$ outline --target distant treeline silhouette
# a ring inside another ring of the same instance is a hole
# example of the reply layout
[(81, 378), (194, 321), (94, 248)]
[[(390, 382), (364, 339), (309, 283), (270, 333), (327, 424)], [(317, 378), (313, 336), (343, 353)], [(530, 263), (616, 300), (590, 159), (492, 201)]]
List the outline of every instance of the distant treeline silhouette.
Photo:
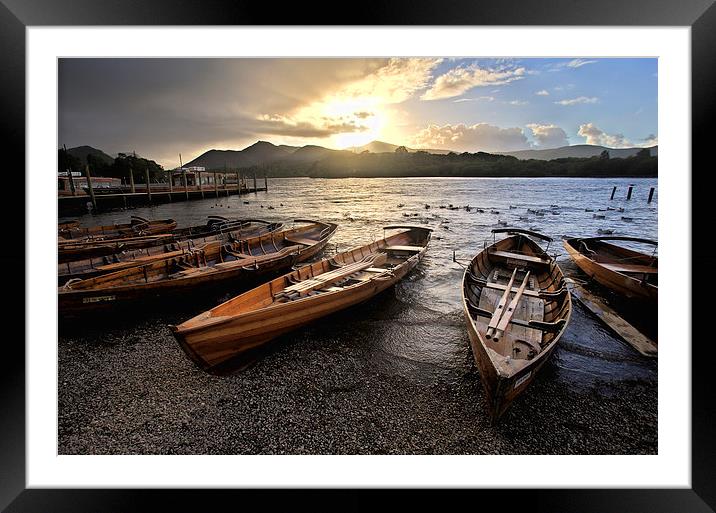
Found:
[(439, 155), (420, 151), (415, 153), (396, 152), (392, 153), (371, 153), (351, 154), (345, 152), (328, 156), (318, 161), (302, 165), (278, 161), (250, 169), (261, 175), (265, 172), (270, 176), (305, 176), (327, 178), (360, 177), (425, 177), (429, 176), (452, 177), (657, 177), (658, 157), (649, 155), (649, 149), (644, 149), (635, 156), (624, 158), (610, 158), (606, 151), (600, 156), (588, 158), (565, 158), (550, 160), (520, 160), (515, 157), (491, 154), (483, 152)]
[[(320, 178), (369, 177), (606, 177), (657, 177), (658, 157), (650, 155), (649, 149), (640, 150), (635, 156), (623, 158), (610, 158), (608, 151), (603, 151), (601, 155), (588, 158), (562, 158), (550, 160), (521, 160), (515, 157), (482, 152), (466, 153), (433, 154), (423, 151), (409, 153), (400, 147), (394, 153), (353, 153), (346, 151), (332, 151), (319, 154), (313, 159), (279, 159), (257, 165), (217, 170), (240, 171), (250, 176), (290, 177), (303, 176)], [(84, 167), (83, 161), (88, 164), (93, 175), (128, 178), (130, 167), (133, 171), (135, 183), (144, 182), (145, 169), (149, 169), (151, 181), (166, 181), (166, 173), (161, 166), (154, 161), (129, 154), (121, 154), (115, 159), (89, 147), (83, 147), (100, 153), (83, 152), (79, 155), (59, 149), (58, 170), (82, 171)]]

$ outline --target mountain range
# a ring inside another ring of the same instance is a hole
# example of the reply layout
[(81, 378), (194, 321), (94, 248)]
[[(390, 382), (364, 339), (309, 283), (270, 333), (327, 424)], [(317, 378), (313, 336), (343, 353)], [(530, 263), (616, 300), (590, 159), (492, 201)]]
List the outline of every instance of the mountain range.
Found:
[[(310, 165), (330, 157), (347, 156), (368, 152), (373, 154), (392, 153), (400, 146), (380, 141), (373, 141), (365, 145), (352, 147), (345, 150), (336, 150), (314, 145), (308, 145), (300, 147), (284, 145), (275, 145), (266, 141), (259, 141), (241, 150), (223, 150), (211, 149), (183, 165), (186, 166), (200, 166), (210, 170), (246, 168), (273, 164), (288, 168), (293, 164), (303, 169)], [(598, 145), (589, 145), (583, 144), (550, 149), (538, 149), (507, 152), (492, 152), (495, 154), (512, 156), (522, 160), (534, 159), (539, 160), (549, 160), (561, 158), (587, 158), (600, 155), (604, 150), (608, 151), (611, 158), (623, 158), (632, 156), (644, 148), (610, 148)], [(102, 151), (89, 146), (79, 146), (67, 150), (69, 154), (74, 155), (86, 164), (87, 155), (92, 155), (110, 164), (114, 161), (113, 157)], [(453, 153), (460, 153), (441, 149), (417, 149), (405, 147), (410, 154), (420, 151), (438, 155)], [(648, 148), (652, 156), (658, 155), (658, 145)]]
[(87, 164), (87, 156), (90, 155), (108, 164), (112, 164), (114, 162), (114, 158), (101, 150), (86, 145), (84, 146), (80, 146), (67, 149), (67, 153), (75, 157), (80, 160), (83, 166)]
[[(327, 157), (349, 153), (358, 154), (366, 152), (373, 153), (393, 153), (400, 146), (380, 141), (373, 141), (365, 145), (351, 147), (344, 150), (335, 150), (313, 145), (297, 147), (283, 145), (277, 146), (267, 141), (260, 141), (242, 150), (209, 150), (190, 162), (185, 166), (202, 166), (208, 169), (241, 168), (279, 162), (284, 163), (304, 163), (317, 162)], [(560, 158), (587, 158), (600, 155), (604, 150), (608, 151), (611, 158), (624, 158), (636, 155), (642, 148), (609, 148), (604, 146), (583, 144), (550, 149), (539, 149), (508, 152), (491, 152), (495, 154), (513, 156), (521, 160), (535, 159), (540, 160), (550, 160)], [(417, 149), (405, 147), (410, 154), (419, 151), (435, 154), (461, 153), (443, 149)], [(648, 148), (652, 156), (658, 155), (658, 145)]]
[[(644, 148), (635, 147), (631, 148), (609, 148), (604, 146), (583, 144), (567, 146), (551, 149), (523, 150), (511, 152), (492, 152), (499, 154), (513, 156), (521, 160), (535, 159), (540, 160), (551, 160), (561, 158), (589, 158), (595, 156), (599, 156), (604, 150), (608, 151), (610, 158), (627, 158), (635, 155)], [(658, 146), (653, 146), (648, 148), (651, 156), (658, 156)]]

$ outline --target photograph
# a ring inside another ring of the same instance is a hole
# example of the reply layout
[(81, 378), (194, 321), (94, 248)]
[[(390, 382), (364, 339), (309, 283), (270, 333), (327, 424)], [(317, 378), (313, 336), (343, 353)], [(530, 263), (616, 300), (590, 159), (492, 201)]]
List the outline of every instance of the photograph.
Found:
[[(659, 455), (659, 424), (658, 309), (660, 58), (594, 56), (568, 54), (548, 57), (491, 56), (277, 57), (57, 57), (56, 198), (57, 418), (57, 455)], [(41, 179), (50, 186), (50, 168)]]

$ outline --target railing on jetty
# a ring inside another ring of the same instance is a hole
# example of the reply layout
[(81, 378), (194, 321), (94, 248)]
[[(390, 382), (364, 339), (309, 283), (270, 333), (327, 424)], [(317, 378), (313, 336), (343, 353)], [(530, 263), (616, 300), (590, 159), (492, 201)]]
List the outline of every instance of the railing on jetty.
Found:
[(145, 176), (145, 183), (136, 183), (132, 174), (130, 184), (110, 187), (93, 187), (89, 167), (85, 167), (87, 185), (81, 188), (77, 187), (70, 194), (58, 195), (58, 210), (60, 216), (85, 213), (90, 209), (95, 212), (120, 208), (125, 208), (178, 201), (185, 201), (215, 197), (215, 198), (268, 191), (268, 180), (264, 175), (264, 188), (257, 187), (256, 174), (253, 175), (253, 187), (248, 186), (248, 177), (237, 171), (227, 172), (206, 172), (206, 174), (213, 177), (212, 183), (201, 183), (201, 175), (198, 184), (187, 184), (185, 178), (180, 186), (169, 182), (146, 184), (148, 171)]

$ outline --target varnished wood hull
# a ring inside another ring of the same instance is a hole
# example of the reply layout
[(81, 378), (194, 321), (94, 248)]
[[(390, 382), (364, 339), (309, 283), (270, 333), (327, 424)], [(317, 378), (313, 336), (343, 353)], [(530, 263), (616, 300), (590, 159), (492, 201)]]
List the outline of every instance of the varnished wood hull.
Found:
[(185, 294), (204, 293), (213, 288), (218, 291), (221, 285), (236, 285), (247, 281), (253, 283), (260, 277), (283, 271), (298, 262), (299, 254), (291, 254), (262, 264), (259, 268), (241, 267), (210, 274), (188, 277), (183, 279), (137, 285), (136, 284), (99, 290), (84, 290), (60, 292), (58, 296), (58, 307), (61, 318), (67, 319), (95, 313), (109, 313), (118, 309), (124, 310), (154, 304), (161, 298), (181, 298), (192, 299)]
[[(492, 422), (496, 422), (509, 408), (512, 404), (529, 386), (534, 380), (538, 372), (548, 360), (556, 347), (556, 343), (550, 346), (542, 357), (516, 375), (509, 376), (500, 374), (492, 364), (488, 355), (485, 341), (472, 324), (468, 323), (468, 333), (472, 351), (486, 396), (489, 412)], [(464, 315), (469, 315), (466, 307)]]
[[(226, 231), (222, 233), (209, 231), (204, 225), (196, 227), (178, 229), (170, 228), (158, 233), (139, 236), (109, 237), (105, 239), (73, 240), (60, 240), (58, 247), (58, 263), (63, 264), (80, 260), (86, 260), (145, 249), (155, 250), (163, 245), (190, 240), (194, 240), (198, 243), (204, 243), (231, 235), (237, 239), (251, 237), (282, 229), (282, 223), (265, 223), (267, 229), (261, 229), (261, 224), (248, 229)], [(250, 221), (254, 223), (263, 223), (260, 221)]]
[[(236, 316), (216, 318), (216, 322), (210, 322), (199, 325), (190, 325), (194, 320), (172, 327), (173, 332), (181, 347), (192, 360), (205, 370), (210, 370), (257, 348), (281, 335), (316, 321), (332, 313), (337, 312), (368, 300), (397, 283), (420, 262), (427, 248), (427, 241), (421, 251), (408, 259), (398, 267), (392, 269), (392, 275), (383, 279), (376, 279), (335, 292), (330, 292), (292, 302), (276, 304)], [(290, 273), (242, 295), (250, 298), (252, 293), (259, 299), (262, 288), (280, 288)], [(319, 267), (326, 261), (322, 261), (312, 265)]]
[[(61, 319), (71, 319), (94, 313), (111, 312), (115, 309), (140, 308), (158, 298), (175, 297), (213, 289), (218, 291), (222, 287), (239, 288), (243, 283), (254, 284), (258, 278), (282, 272), (299, 262), (309, 260), (323, 250), (337, 228), (335, 224), (316, 223), (317, 229), (325, 227), (320, 239), (315, 241), (309, 246), (292, 246), (279, 253), (256, 256), (256, 265), (216, 265), (209, 267), (201, 267), (201, 271), (176, 278), (153, 281), (124, 283), (125, 277), (137, 277), (144, 268), (156, 271), (177, 262), (185, 262), (184, 257), (174, 257), (153, 262), (146, 265), (115, 272), (88, 280), (82, 280), (77, 284), (70, 282), (58, 290), (58, 308)], [(216, 255), (220, 249), (221, 244), (216, 242), (208, 245), (209, 249)], [(254, 239), (270, 239), (271, 233)], [(192, 296), (183, 296), (190, 301)]]
[(577, 266), (588, 276), (603, 286), (629, 299), (637, 299), (655, 302), (658, 300), (658, 287), (626, 274), (609, 269), (592, 259), (581, 253), (575, 246), (577, 241), (583, 239), (567, 239), (563, 241), (563, 245), (570, 256)]
[[(479, 259), (491, 275), (495, 268), (503, 269), (499, 264), (489, 268), (487, 255), (488, 250), (509, 248), (509, 238), (502, 240), (478, 253), (467, 268), (463, 277), (463, 307), (472, 352), (486, 396), (488, 411), (492, 422), (496, 422), (509, 408), (514, 401), (527, 390), (540, 370), (552, 355), (568, 324), (571, 316), (571, 297), (566, 287), (562, 272), (553, 260), (549, 267), (549, 272), (536, 277), (538, 287), (545, 286), (544, 290), (557, 292), (562, 289), (562, 294), (553, 300), (547, 300), (546, 305), (550, 305), (550, 312), (555, 312), (555, 316), (564, 320), (561, 328), (544, 340), (541, 351), (529, 360), (520, 360), (519, 365), (515, 365), (517, 359), (510, 364), (505, 364), (501, 354), (494, 350), (495, 345), (487, 341), (485, 335), (478, 328), (474, 310), (470, 305), (471, 301), (467, 292), (473, 267)], [(536, 254), (549, 258), (534, 242), (530, 241)], [(510, 264), (503, 268), (510, 270)]]
[[(97, 257), (90, 257), (65, 261), (58, 264), (58, 284), (61, 285), (73, 278), (85, 279), (156, 261), (187, 252), (192, 248), (219, 241), (242, 240), (279, 230), (284, 225), (281, 223), (267, 223), (256, 226), (248, 227), (238, 230), (206, 235), (199, 233), (192, 234), (188, 229), (170, 234), (156, 236), (155, 240), (143, 238), (125, 240), (120, 246), (125, 249), (119, 253), (110, 254)], [(89, 248), (89, 254), (99, 247), (107, 251), (118, 249), (120, 244), (115, 242)], [(133, 243), (141, 248), (129, 250)]]
[(174, 219), (154, 220), (143, 222), (137, 222), (136, 219), (130, 223), (82, 228), (73, 222), (58, 224), (58, 235), (60, 242), (73, 241), (92, 238), (104, 240), (151, 235), (170, 232), (176, 228), (177, 224)]

